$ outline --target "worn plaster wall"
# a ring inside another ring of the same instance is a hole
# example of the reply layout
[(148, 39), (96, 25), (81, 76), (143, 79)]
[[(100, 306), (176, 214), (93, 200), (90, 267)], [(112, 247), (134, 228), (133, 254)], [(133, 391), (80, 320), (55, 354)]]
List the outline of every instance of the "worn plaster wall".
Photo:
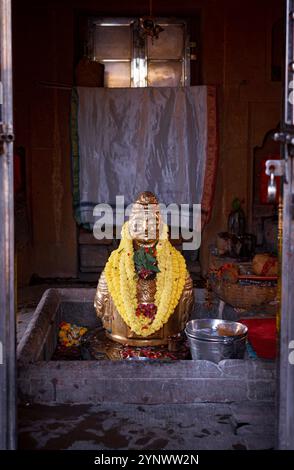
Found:
[(211, 222), (204, 230), (201, 257), (203, 270), (207, 270), (208, 252), (208, 245), (214, 242), (217, 231), (225, 229), (233, 198), (237, 196), (244, 201), (244, 206), (250, 231), (253, 169), (253, 151), (255, 146), (261, 146), (266, 132), (276, 127), (280, 118), (282, 87), (281, 82), (271, 82), (272, 27), (278, 19), (283, 17), (283, 2), (275, 0), (271, 1), (258, 0), (245, 2), (235, 1), (222, 1), (223, 8), (215, 16), (209, 8), (204, 8), (203, 72), (204, 83), (216, 82), (219, 86), (220, 155), (215, 196)]
[[(70, 173), (69, 108), (70, 91), (65, 89), (53, 89), (40, 86), (40, 82), (55, 82), (72, 86), (73, 79), (76, 18), (80, 10), (95, 14), (119, 16), (147, 14), (148, 10), (147, 2), (110, 0), (106, 2), (89, 0), (63, 1), (45, 0), (41, 2), (30, 0), (13, 0), (14, 92), (16, 145), (25, 146), (28, 183), (28, 205), (30, 224), (30, 243), (18, 255), (19, 283), (27, 283), (33, 273), (46, 277), (76, 277), (78, 264), (77, 255), (76, 226), (73, 218)], [(159, 0), (153, 4), (156, 15), (191, 16), (200, 13), (201, 21), (201, 46), (199, 50), (202, 66), (202, 83), (218, 85), (218, 116), (220, 135), (220, 155), (212, 218), (203, 235), (201, 258), (203, 270), (207, 270), (208, 246), (213, 242), (217, 232), (226, 228), (226, 221), (233, 197), (237, 196), (244, 200), (244, 206), (250, 220), (253, 150), (256, 145), (261, 145), (264, 134), (279, 123), (282, 82), (271, 82), (271, 34), (272, 24), (283, 15), (283, 0), (250, 0), (243, 2), (236, 0)]]

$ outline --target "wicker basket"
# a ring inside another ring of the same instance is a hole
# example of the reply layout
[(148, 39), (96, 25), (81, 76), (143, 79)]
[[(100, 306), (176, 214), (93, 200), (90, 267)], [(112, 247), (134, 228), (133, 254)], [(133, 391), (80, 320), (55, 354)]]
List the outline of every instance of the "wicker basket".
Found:
[(243, 285), (236, 283), (223, 282), (219, 281), (214, 281), (210, 280), (211, 287), (217, 296), (226, 303), (236, 308), (250, 309), (256, 306), (268, 303), (276, 299), (277, 293), (277, 286), (251, 285)]

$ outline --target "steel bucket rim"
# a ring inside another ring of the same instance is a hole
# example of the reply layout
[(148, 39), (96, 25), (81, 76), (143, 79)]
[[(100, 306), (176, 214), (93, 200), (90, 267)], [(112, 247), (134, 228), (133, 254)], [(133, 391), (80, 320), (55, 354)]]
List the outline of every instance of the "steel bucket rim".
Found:
[[(190, 320), (186, 325), (185, 332), (188, 338), (195, 339), (199, 341), (209, 342), (224, 343), (229, 343), (233, 342), (238, 341), (247, 337), (248, 333), (248, 327), (242, 323), (228, 320), (207, 318), (203, 319), (198, 319)], [(197, 329), (193, 330), (188, 327), (192, 322), (211, 321), (213, 320), (216, 321), (220, 324), (236, 324), (241, 326), (244, 331), (237, 335), (225, 335), (211, 336), (207, 335), (206, 337), (198, 333), (197, 335)]]

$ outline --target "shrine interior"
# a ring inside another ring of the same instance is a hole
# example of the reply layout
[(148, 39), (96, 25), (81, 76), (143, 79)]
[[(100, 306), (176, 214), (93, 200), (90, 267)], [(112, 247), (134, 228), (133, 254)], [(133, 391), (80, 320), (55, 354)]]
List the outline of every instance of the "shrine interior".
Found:
[[(75, 85), (75, 70), (83, 54), (82, 31), (82, 18), (86, 16), (137, 17), (149, 12), (147, 2), (106, 2), (35, 1), (13, 1), (13, 38), (15, 141), (15, 149), (19, 149), (25, 197), (20, 209), (24, 214), (16, 235), (20, 246), (17, 253), (17, 270), (18, 286), (26, 286), (38, 279), (87, 279), (86, 273), (92, 273), (91, 280), (96, 281), (99, 270), (105, 263), (105, 255), (99, 254), (99, 248), (87, 252), (87, 234), (81, 233), (74, 218), (71, 174), (70, 109), (71, 88)], [(190, 18), (196, 59), (191, 61), (191, 85), (214, 85), (217, 91), (217, 126), (219, 151), (211, 218), (204, 228), (199, 257), (199, 276), (208, 272), (209, 246), (215, 244), (217, 233), (227, 230), (227, 222), (233, 199), (240, 198), (246, 216), (247, 232), (256, 234), (260, 245), (267, 234), (257, 232), (256, 226), (262, 231), (263, 222), (255, 223), (256, 219), (270, 218), (273, 211), (255, 199), (254, 188), (261, 181), (254, 167), (255, 160), (277, 152), (277, 146), (267, 139), (268, 134), (279, 126), (282, 85), (281, 79), (282, 47), (282, 10), (280, 1), (250, 1), (241, 7), (236, 1), (182, 1), (180, 8), (177, 1), (157, 1), (154, 6), (156, 16)], [(94, 259), (95, 270), (91, 264), (88, 258)]]
[[(197, 371), (185, 361), (187, 350), (181, 348), (175, 355), (174, 373), (186, 392), (180, 396), (176, 385), (168, 392), (157, 388), (158, 371), (149, 363), (135, 373), (142, 384), (146, 373), (150, 378), (150, 395), (140, 387), (122, 399), (101, 360), (103, 353), (115, 362), (112, 371), (124, 379), (120, 390), (129, 390), (127, 363), (120, 369), (116, 359), (130, 358), (139, 344), (129, 339), (112, 350), (109, 343), (116, 330), (113, 325), (105, 347), (97, 346), (97, 335), (85, 357), (56, 350), (56, 335), (64, 339), (68, 332), (60, 333), (65, 324), (87, 329), (96, 328), (93, 305), (98, 280), (112, 252), (118, 248), (117, 240), (98, 239), (93, 236), (93, 203), (114, 203), (115, 188), (136, 188), (135, 194), (130, 190), (128, 203), (133, 202), (138, 193), (151, 190), (163, 203), (202, 203), (201, 245), (199, 249), (184, 251), (182, 237), (171, 239), (171, 243), (184, 257), (191, 279), (191, 291), (195, 301), (191, 319), (228, 320), (253, 329), (262, 326), (273, 335), (278, 308), (277, 266), (280, 199), (277, 195), (268, 202), (267, 191), (270, 177), (264, 173), (266, 160), (280, 159), (280, 146), (272, 137), (280, 128), (283, 85), (284, 30), (282, 0), (167, 0), (153, 0), (151, 13), (149, 1), (87, 0), (12, 0), (15, 200), (15, 274), (19, 347), (20, 448), (78, 448), (79, 437), (68, 427), (67, 416), (74, 420), (74, 407), (62, 418), (69, 433), (68, 441), (58, 427), (55, 442), (50, 433), (50, 412), (43, 403), (56, 404), (56, 413), (62, 415), (62, 403), (87, 403), (79, 412), (88, 423), (79, 428), (82, 444), (87, 449), (87, 429), (95, 426), (98, 402), (117, 430), (124, 419), (119, 403), (121, 399), (127, 417), (133, 416), (139, 428), (141, 408), (146, 406), (148, 429), (154, 426), (151, 407), (160, 407), (158, 440), (135, 441), (128, 432), (114, 434), (112, 443), (104, 434), (103, 448), (174, 448), (178, 445), (202, 448), (273, 448), (276, 437), (273, 423), (276, 416), (268, 412), (275, 399), (274, 373), (276, 354), (275, 343), (252, 336), (244, 354), (231, 363), (200, 361)], [(189, 427), (194, 405), (202, 424), (208, 415), (201, 406), (209, 401), (216, 404), (214, 416), (233, 416), (234, 426), (218, 418), (216, 428), (212, 417), (208, 429), (216, 436), (203, 439), (181, 432), (180, 419)], [(164, 30), (155, 38), (136, 36), (135, 20), (153, 16)], [(176, 428), (183, 441), (166, 436), (164, 427), (174, 403), (179, 403)], [(132, 139), (124, 136), (124, 132), (132, 134), (138, 116), (143, 116), (146, 108), (146, 118), (141, 130), (142, 140), (132, 155)], [(239, 435), (237, 429), (243, 418), (238, 404), (240, 400), (252, 418), (249, 436)], [(154, 164), (157, 149), (168, 147), (166, 165), (176, 169), (172, 175)], [(86, 160), (80, 149), (101, 144), (105, 150), (104, 156)], [(34, 337), (37, 326), (44, 334), (42, 357), (36, 343), (28, 339), (29, 329)], [(165, 126), (174, 112), (177, 132), (173, 144)], [(94, 383), (88, 353), (99, 362), (99, 384)], [(160, 133), (155, 135), (157, 106), (166, 110)], [(217, 373), (214, 384), (202, 389), (197, 381), (198, 372), (205, 381)], [(134, 91), (138, 93), (134, 111), (123, 106)], [(27, 362), (26, 355), (48, 374), (46, 380)], [(118, 118), (120, 110), (135, 117), (133, 122)], [(62, 329), (54, 336), (43, 332), (53, 325)], [(162, 369), (163, 382), (174, 381), (167, 369)], [(56, 365), (66, 360), (67, 379)], [(94, 99), (104, 111), (105, 119), (94, 108)], [(76, 376), (88, 384), (82, 393)], [(48, 437), (36, 438), (43, 425)], [(176, 99), (174, 93), (193, 93)], [(100, 316), (98, 292), (95, 307)], [(168, 354), (177, 350), (170, 343)], [(147, 152), (148, 145), (155, 149), (153, 154)], [(33, 408), (25, 407), (27, 397)], [(32, 384), (28, 384), (28, 374), (32, 374)], [(30, 321), (38, 311), (38, 320)], [(67, 388), (66, 380), (75, 387)], [(149, 358), (157, 358), (153, 350)]]

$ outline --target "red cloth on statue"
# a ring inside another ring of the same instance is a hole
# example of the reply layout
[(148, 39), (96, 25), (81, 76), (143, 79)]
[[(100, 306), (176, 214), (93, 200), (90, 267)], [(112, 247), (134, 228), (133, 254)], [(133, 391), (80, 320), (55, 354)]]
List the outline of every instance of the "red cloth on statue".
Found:
[(277, 335), (276, 326), (276, 318), (264, 318), (262, 319), (241, 319), (240, 322), (248, 327), (248, 339), (257, 355), (261, 358), (268, 359), (275, 359), (276, 355), (276, 333)]

